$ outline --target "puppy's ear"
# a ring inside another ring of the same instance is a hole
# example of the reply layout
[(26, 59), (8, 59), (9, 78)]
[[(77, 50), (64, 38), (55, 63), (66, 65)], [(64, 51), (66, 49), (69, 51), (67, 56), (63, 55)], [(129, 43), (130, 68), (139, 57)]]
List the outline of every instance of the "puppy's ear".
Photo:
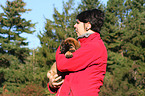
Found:
[(81, 47), (79, 42), (75, 39), (73, 40), (76, 50), (80, 48)]
[(76, 49), (80, 48), (80, 43), (75, 39), (70, 37), (68, 38), (63, 42), (69, 42), (74, 44), (75, 48)]
[(81, 47), (79, 42), (78, 41), (75, 43), (76, 49), (79, 49)]
[(80, 48), (80, 44), (76, 39), (72, 38), (71, 41), (72, 41), (74, 45), (76, 50)]

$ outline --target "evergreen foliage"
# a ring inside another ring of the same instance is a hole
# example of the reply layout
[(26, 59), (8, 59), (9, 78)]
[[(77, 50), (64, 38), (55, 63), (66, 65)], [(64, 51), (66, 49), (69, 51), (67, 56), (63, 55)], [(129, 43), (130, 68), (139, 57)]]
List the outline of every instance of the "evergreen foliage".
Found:
[[(35, 56), (36, 60), (35, 66), (37, 66), (37, 70), (39, 70), (38, 74), (37, 73), (37, 77), (40, 83), (41, 81), (44, 88), (45, 87), (46, 89), (46, 85), (48, 82), (48, 78), (46, 76), (47, 72), (52, 64), (55, 62), (55, 53), (62, 40), (63, 40), (68, 37), (76, 37), (76, 33), (75, 35), (73, 26), (75, 22), (75, 17), (72, 11), (73, 9), (73, 0), (69, 0), (69, 1), (65, 3), (63, 1), (63, 8), (62, 13), (59, 13), (57, 10), (57, 8), (54, 8), (54, 12), (53, 17), (54, 21), (47, 19), (46, 20), (45, 26), (45, 30), (38, 35), (39, 40), (40, 38), (41, 46), (43, 46), (37, 49), (39, 50), (35, 50)], [(50, 95), (50, 94), (47, 89), (46, 94)], [(42, 79), (41, 77), (40, 79), (40, 74), (39, 72), (41, 72)], [(74, 22), (73, 23), (73, 24), (70, 23)]]
[(95, 8), (100, 9), (102, 10), (104, 6), (102, 6), (104, 5), (100, 3), (100, 0), (81, 0), (81, 2), (78, 7), (78, 10), (80, 10), (80, 12), (87, 10), (90, 10)]
[(24, 48), (22, 47), (28, 45), (28, 42), (25, 42), (26, 38), (20, 36), (20, 34), (25, 33), (33, 33), (34, 31), (29, 30), (34, 27), (34, 24), (30, 24), (31, 20), (27, 21), (23, 17), (22, 19), (21, 14), (27, 12), (25, 11), (30, 11), (30, 9), (24, 9), (25, 3), (21, 0), (16, 0), (12, 2), (8, 1), (7, 1), (6, 5), (8, 6), (4, 7), (2, 4), (1, 6), (4, 12), (5, 13), (0, 13), (0, 39), (1, 37), (0, 50), (1, 54), (8, 54), (16, 57), (23, 63), (25, 63), (25, 60), (29, 52), (30, 51), (26, 48)]
[[(31, 67), (25, 65), (27, 60), (27, 58), (29, 55), (29, 49), (24, 47), (28, 45), (28, 42), (24, 41), (27, 39), (21, 36), (22, 33), (32, 33), (35, 31), (31, 31), (34, 27), (35, 24), (32, 24), (30, 19), (28, 21), (20, 16), (27, 11), (30, 11), (30, 9), (24, 9), (24, 6), (27, 4), (20, 0), (16, 0), (11, 2), (10, 1), (6, 1), (6, 6), (1, 5), (2, 10), (3, 8), (3, 13), (0, 13), (0, 81), (0, 94), (5, 89), (11, 92), (13, 92), (18, 91), (20, 86), (24, 86), (27, 81), (31, 81), (33, 76), (31, 72), (30, 73)], [(5, 88), (2, 87), (6, 86), (5, 87)]]
[[(38, 34), (39, 40), (40, 38), (41, 46), (43, 47), (39, 48), (38, 57), (37, 57), (39, 65), (44, 66), (48, 65), (47, 69), (48, 71), (48, 69), (51, 64), (55, 62), (55, 54), (56, 50), (60, 44), (62, 40), (63, 40), (68, 37), (76, 37), (76, 35), (75, 35), (73, 26), (74, 22), (75, 18), (73, 13), (72, 15), (71, 12), (73, 8), (72, 5), (73, 7), (73, 0), (69, 0), (66, 4), (64, 2), (63, 5), (63, 12), (61, 13), (58, 12), (56, 8), (54, 8), (54, 12), (53, 17), (54, 21), (52, 21), (48, 19), (46, 19), (45, 29), (43, 33), (41, 31), (39, 36)], [(72, 23), (73, 21), (73, 24), (70, 23)]]
[(105, 79), (104, 85), (101, 89), (101, 91), (100, 95), (111, 96), (141, 96), (145, 95), (145, 81), (144, 83), (145, 75), (145, 68), (144, 64), (145, 64), (144, 60), (145, 54), (145, 49), (144, 45), (145, 41), (144, 35), (145, 37), (144, 28), (145, 28), (144, 23), (145, 23), (144, 18), (145, 16), (143, 10), (145, 9), (144, 2), (143, 0), (109, 0), (107, 4), (107, 8), (105, 9), (106, 13), (105, 25), (102, 31), (103, 40), (104, 40), (108, 50), (108, 60), (107, 73)]

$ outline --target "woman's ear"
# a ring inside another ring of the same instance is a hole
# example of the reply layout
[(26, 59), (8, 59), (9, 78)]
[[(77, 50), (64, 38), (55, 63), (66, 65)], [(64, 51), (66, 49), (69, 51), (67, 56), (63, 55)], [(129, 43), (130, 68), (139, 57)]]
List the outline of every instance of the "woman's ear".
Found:
[(90, 30), (91, 29), (91, 25), (90, 22), (86, 22), (88, 23), (85, 23), (85, 27), (86, 31)]

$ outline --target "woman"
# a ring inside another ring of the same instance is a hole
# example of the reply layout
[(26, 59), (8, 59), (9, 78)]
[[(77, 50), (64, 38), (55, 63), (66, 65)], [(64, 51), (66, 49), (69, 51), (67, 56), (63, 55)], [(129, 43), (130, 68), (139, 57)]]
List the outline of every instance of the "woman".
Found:
[(106, 72), (107, 58), (107, 51), (101, 38), (100, 37), (100, 32), (104, 22), (104, 14), (101, 10), (95, 9), (91, 10), (84, 11), (81, 13), (77, 15), (76, 20), (77, 18), (77, 23), (74, 25), (76, 32), (78, 36), (78, 41), (80, 42), (81, 46), (81, 48), (80, 48), (73, 53), (73, 57), (68, 59), (66, 58), (65, 58), (64, 54), (59, 54), (60, 52), (60, 46), (58, 49), (56, 53), (56, 57), (57, 69), (62, 72), (66, 72), (68, 73), (65, 77), (64, 82), (55, 83), (55, 81), (56, 81), (62, 77), (58, 77), (57, 79), (48, 78), (50, 79), (50, 84), (49, 82), (48, 89), (52, 92), (57, 92), (56, 96), (98, 96), (100, 89), (100, 88), (103, 84), (103, 80)]

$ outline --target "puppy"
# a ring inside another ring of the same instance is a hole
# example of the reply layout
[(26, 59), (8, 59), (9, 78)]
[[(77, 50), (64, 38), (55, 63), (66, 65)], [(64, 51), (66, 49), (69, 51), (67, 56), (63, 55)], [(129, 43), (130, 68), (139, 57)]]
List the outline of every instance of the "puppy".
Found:
[[(62, 41), (61, 46), (60, 44), (60, 49), (61, 53), (59, 54), (65, 54), (65, 57), (68, 58), (72, 58), (73, 56), (73, 54), (72, 53), (76, 51), (76, 50), (80, 48), (80, 43), (75, 39), (70, 37)], [(55, 74), (59, 74), (57, 75), (62, 76), (62, 79), (64, 79), (64, 75), (66, 74), (59, 72), (61, 71), (58, 71), (56, 66), (56, 62), (55, 61), (53, 65), (52, 65), (50, 70), (48, 71), (47, 75), (48, 79), (51, 75), (52, 76), (54, 77)], [(58, 81), (59, 82), (62, 80)]]
[(65, 54), (65, 57), (68, 58), (72, 58), (73, 56), (73, 54), (71, 53), (75, 52), (79, 47), (80, 49), (80, 45), (79, 42), (75, 39), (70, 37), (68, 38), (63, 41), (62, 42), (60, 48), (61, 54)]

